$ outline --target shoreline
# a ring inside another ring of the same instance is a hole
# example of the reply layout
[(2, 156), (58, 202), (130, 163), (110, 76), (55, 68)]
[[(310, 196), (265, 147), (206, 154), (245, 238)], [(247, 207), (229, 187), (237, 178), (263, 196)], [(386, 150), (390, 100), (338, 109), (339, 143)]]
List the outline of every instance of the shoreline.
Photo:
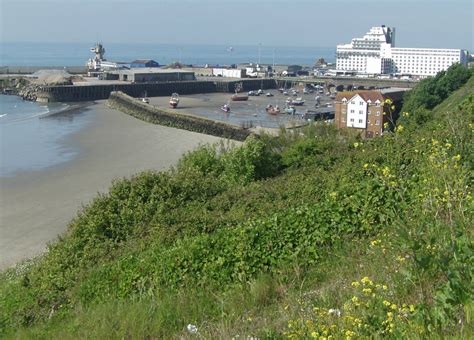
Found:
[(44, 252), (47, 243), (54, 241), (60, 235), (65, 232), (70, 221), (99, 192), (106, 192), (114, 179), (128, 177), (145, 170), (165, 170), (176, 164), (184, 153), (196, 148), (199, 144), (216, 143), (222, 138), (147, 123), (105, 106), (105, 101), (100, 101), (86, 107), (87, 114), (91, 116), (91, 124), (65, 138), (61, 143), (66, 146), (76, 146), (79, 150), (78, 155), (71, 160), (39, 171), (23, 171), (10, 178), (3, 178), (0, 187), (0, 270), (13, 266), (23, 260), (29, 259)]

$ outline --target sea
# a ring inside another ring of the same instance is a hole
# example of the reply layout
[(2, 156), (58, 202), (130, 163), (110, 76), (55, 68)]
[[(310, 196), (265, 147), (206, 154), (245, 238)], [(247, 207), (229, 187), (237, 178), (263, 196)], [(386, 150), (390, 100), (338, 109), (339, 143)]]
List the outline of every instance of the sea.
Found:
[[(16, 96), (0, 95), (0, 177), (12, 177), (24, 171), (36, 171), (67, 162), (77, 157), (80, 151), (73, 143), (66, 143), (70, 135), (88, 126), (93, 121), (93, 115), (87, 114), (87, 110), (76, 110), (72, 113), (62, 114), (52, 114), (59, 111), (64, 111), (70, 104), (60, 103), (43, 104), (25, 101)], [(102, 42), (106, 50), (105, 54), (106, 60), (128, 62), (138, 59), (152, 59), (163, 65), (178, 61), (185, 64), (198, 65), (227, 65), (251, 62), (255, 63), (291, 65), (313, 65), (317, 59), (322, 58), (329, 62), (335, 61), (335, 48), (318, 47), (258, 46), (194, 45), (148, 44), (123, 44)], [(90, 49), (95, 43), (42, 43), (38, 42), (26, 43), (2, 42), (0, 50), (0, 68), (20, 66), (68, 67), (73, 66), (84, 66), (87, 60), (93, 56)]]
[[(312, 66), (318, 58), (323, 58), (328, 62), (335, 62), (335, 47), (299, 47), (252, 45), (231, 46), (221, 45), (183, 45), (161, 44), (140, 44), (136, 43), (130, 44), (102, 42), (105, 49), (105, 58), (110, 61), (130, 62), (137, 59), (153, 59), (163, 66), (175, 62), (193, 65), (227, 65), (251, 62), (255, 63), (289, 65), (294, 64)], [(89, 49), (96, 43), (41, 43), (37, 42), (29, 43), (22, 42), (18, 43), (6, 42), (1, 44), (0, 55), (0, 66), (56, 66), (60, 67), (75, 66), (84, 66), (87, 60), (93, 56)]]
[(5, 95), (0, 95), (0, 178), (13, 177), (22, 172), (36, 171), (70, 161), (77, 156), (79, 149), (72, 143), (67, 142), (69, 136), (91, 123), (92, 117), (85, 111), (66, 112), (70, 105), (65, 103), (53, 103), (46, 105), (22, 100), (19, 96)]

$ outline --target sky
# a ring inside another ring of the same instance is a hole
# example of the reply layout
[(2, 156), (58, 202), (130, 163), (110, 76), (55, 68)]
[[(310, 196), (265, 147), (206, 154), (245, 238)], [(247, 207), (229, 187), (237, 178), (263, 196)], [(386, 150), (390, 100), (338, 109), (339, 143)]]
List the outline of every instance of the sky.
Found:
[(385, 25), (396, 28), (396, 46), (404, 47), (459, 48), (474, 50), (474, 23), (473, 0), (263, 0), (62, 0), (0, 0), (0, 42), (92, 42), (99, 41), (117, 43), (210, 44), (234, 46), (242, 45), (334, 47), (338, 44), (347, 43), (354, 37), (361, 37), (373, 26)]

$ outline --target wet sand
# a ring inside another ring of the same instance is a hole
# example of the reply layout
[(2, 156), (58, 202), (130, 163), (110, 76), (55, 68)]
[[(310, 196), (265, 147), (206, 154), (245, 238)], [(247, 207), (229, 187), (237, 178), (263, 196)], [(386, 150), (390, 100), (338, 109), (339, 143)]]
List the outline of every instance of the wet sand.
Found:
[(66, 145), (79, 147), (79, 153), (75, 160), (39, 171), (24, 172), (10, 178), (0, 178), (0, 270), (23, 260), (39, 254), (46, 249), (46, 245), (66, 230), (68, 222), (75, 216), (80, 208), (87, 203), (99, 192), (105, 192), (109, 187), (113, 179), (130, 176), (140, 171), (149, 169), (162, 170), (174, 165), (185, 152), (193, 149), (202, 144), (218, 142), (221, 138), (147, 123), (106, 107), (104, 101), (90, 107), (86, 114), (90, 115), (93, 123), (63, 141)]
[[(250, 96), (247, 101), (235, 102), (230, 100), (232, 94), (226, 93), (212, 93), (189, 95), (181, 95), (179, 104), (175, 111), (186, 112), (214, 120), (220, 121), (239, 126), (249, 126), (269, 128), (278, 128), (281, 126), (291, 126), (293, 123), (297, 125), (302, 123), (301, 115), (308, 110), (314, 110), (316, 101), (314, 97), (319, 96), (322, 104), (332, 103), (334, 101), (327, 96), (317, 93), (303, 94), (301, 88), (299, 95), (306, 103), (302, 106), (295, 107), (296, 113), (294, 116), (284, 113), (277, 115), (268, 114), (265, 109), (268, 104), (275, 106), (279, 106), (282, 110), (286, 105), (286, 99), (290, 96), (281, 94), (276, 90), (265, 90), (265, 93), (271, 93), (273, 97), (266, 97), (265, 95), (255, 96)], [(150, 104), (160, 107), (168, 108), (169, 96), (150, 98)], [(223, 104), (228, 104), (230, 107), (230, 113), (225, 113), (220, 109)]]

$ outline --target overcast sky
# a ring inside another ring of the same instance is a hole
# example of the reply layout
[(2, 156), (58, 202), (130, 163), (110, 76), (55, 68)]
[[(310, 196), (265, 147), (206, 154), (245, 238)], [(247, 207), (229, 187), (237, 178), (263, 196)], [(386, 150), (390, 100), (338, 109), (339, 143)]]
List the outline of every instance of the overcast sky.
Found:
[(105, 0), (0, 0), (1, 11), (0, 33), (2, 42), (93, 42), (98, 41), (120, 43), (158, 43), (244, 45), (262, 44), (268, 46), (306, 46), (333, 47), (341, 43), (349, 43), (352, 37), (362, 37), (371, 26), (384, 25), (396, 27), (396, 45), (400, 47), (425, 47), (474, 49), (474, 39), (473, 0), (281, 0)]

